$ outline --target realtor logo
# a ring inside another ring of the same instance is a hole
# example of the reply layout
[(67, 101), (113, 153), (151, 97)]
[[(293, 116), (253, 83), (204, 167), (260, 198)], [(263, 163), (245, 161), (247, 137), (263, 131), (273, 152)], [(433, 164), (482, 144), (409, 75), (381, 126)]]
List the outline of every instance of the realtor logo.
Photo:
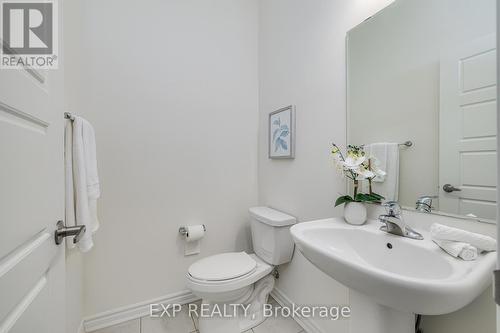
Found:
[(3, 1), (1, 5), (1, 22), (2, 52), (0, 66), (2, 68), (23, 68), (27, 67), (48, 69), (57, 67), (57, 7), (55, 1), (44, 1), (37, 0), (29, 2)]

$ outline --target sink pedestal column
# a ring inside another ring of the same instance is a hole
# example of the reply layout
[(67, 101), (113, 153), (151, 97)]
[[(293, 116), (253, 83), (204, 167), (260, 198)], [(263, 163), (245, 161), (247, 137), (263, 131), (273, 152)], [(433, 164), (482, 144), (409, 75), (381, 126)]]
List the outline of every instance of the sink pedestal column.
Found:
[(415, 333), (415, 314), (403, 312), (375, 303), (370, 297), (351, 289), (349, 291), (351, 311), (350, 324), (350, 333)]

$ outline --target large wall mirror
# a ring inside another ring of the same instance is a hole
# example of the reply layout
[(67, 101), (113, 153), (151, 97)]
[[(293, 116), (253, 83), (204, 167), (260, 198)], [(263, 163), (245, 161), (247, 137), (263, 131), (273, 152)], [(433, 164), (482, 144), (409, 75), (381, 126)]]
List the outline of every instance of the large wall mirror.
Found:
[[(398, 160), (383, 182), (374, 183), (381, 194), (396, 183), (396, 190), (386, 194), (391, 199), (396, 199), (408, 209), (415, 209), (418, 197), (432, 198), (432, 212), (457, 215), (491, 223), (496, 219), (496, 90), (496, 0), (396, 0), (394, 3), (350, 31), (347, 36), (348, 46), (348, 143), (368, 147), (375, 153), (381, 154), (382, 164), (387, 165), (383, 158), (389, 158), (391, 163)], [(396, 156), (392, 148), (396, 142), (400, 144)], [(412, 146), (402, 144), (411, 140)]]

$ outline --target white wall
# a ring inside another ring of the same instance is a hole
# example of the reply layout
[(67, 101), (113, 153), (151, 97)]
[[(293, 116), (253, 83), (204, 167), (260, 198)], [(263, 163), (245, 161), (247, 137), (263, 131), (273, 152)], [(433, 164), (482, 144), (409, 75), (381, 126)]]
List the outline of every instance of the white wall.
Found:
[(401, 148), (400, 191), (399, 201), (406, 206), (413, 207), (417, 198), (422, 195), (437, 195), (439, 191), (439, 177), (438, 153), (439, 147), (440, 57), (449, 50), (495, 32), (496, 23), (495, 0), (413, 0), (399, 0), (392, 6), (374, 18), (353, 29), (349, 34), (349, 106), (350, 110), (349, 133), (351, 144), (360, 144), (372, 142), (403, 142), (410, 139), (414, 144), (413, 148)]
[[(339, 193), (344, 191), (344, 182), (335, 172), (330, 154), (331, 142), (345, 144), (346, 129), (345, 104), (345, 37), (348, 30), (391, 2), (390, 0), (261, 0), (260, 5), (259, 62), (260, 101), (259, 168), (259, 202), (297, 216), (301, 221), (341, 215), (341, 209), (334, 209), (333, 204)], [(318, 270), (296, 250), (292, 263), (283, 267), (277, 287), (298, 304), (348, 304), (347, 289)], [(297, 140), (295, 160), (268, 160), (267, 155), (267, 116), (269, 112), (292, 103), (297, 106)], [(318, 320), (316, 324), (326, 332), (347, 332), (348, 321)]]
[(66, 296), (66, 332), (71, 333), (78, 332), (84, 316), (84, 296), (83, 271), (84, 268), (83, 263), (83, 257), (77, 250), (70, 251), (66, 250)]
[[(98, 160), (103, 197), (99, 202), (100, 229), (94, 238), (95, 248), (84, 257), (85, 314), (90, 315), (186, 289), (184, 279), (189, 264), (202, 257), (225, 251), (243, 250), (249, 247), (247, 209), (257, 203), (258, 41), (258, 2), (251, 0), (149, 0), (145, 1), (87, 0), (82, 3), (83, 35), (79, 40), (85, 47), (82, 54), (80, 109), (73, 111), (81, 114), (94, 124), (97, 136)], [(178, 235), (179, 225), (205, 223), (207, 227), (201, 255), (189, 257), (183, 256), (183, 243)]]

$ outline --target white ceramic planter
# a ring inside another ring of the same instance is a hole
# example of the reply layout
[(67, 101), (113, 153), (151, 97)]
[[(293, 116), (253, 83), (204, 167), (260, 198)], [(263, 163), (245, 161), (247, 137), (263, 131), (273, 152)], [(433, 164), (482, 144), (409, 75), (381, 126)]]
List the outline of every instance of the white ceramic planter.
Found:
[(345, 204), (344, 209), (344, 218), (347, 223), (354, 225), (361, 225), (365, 223), (367, 219), (367, 210), (365, 204), (360, 202), (349, 202)]

